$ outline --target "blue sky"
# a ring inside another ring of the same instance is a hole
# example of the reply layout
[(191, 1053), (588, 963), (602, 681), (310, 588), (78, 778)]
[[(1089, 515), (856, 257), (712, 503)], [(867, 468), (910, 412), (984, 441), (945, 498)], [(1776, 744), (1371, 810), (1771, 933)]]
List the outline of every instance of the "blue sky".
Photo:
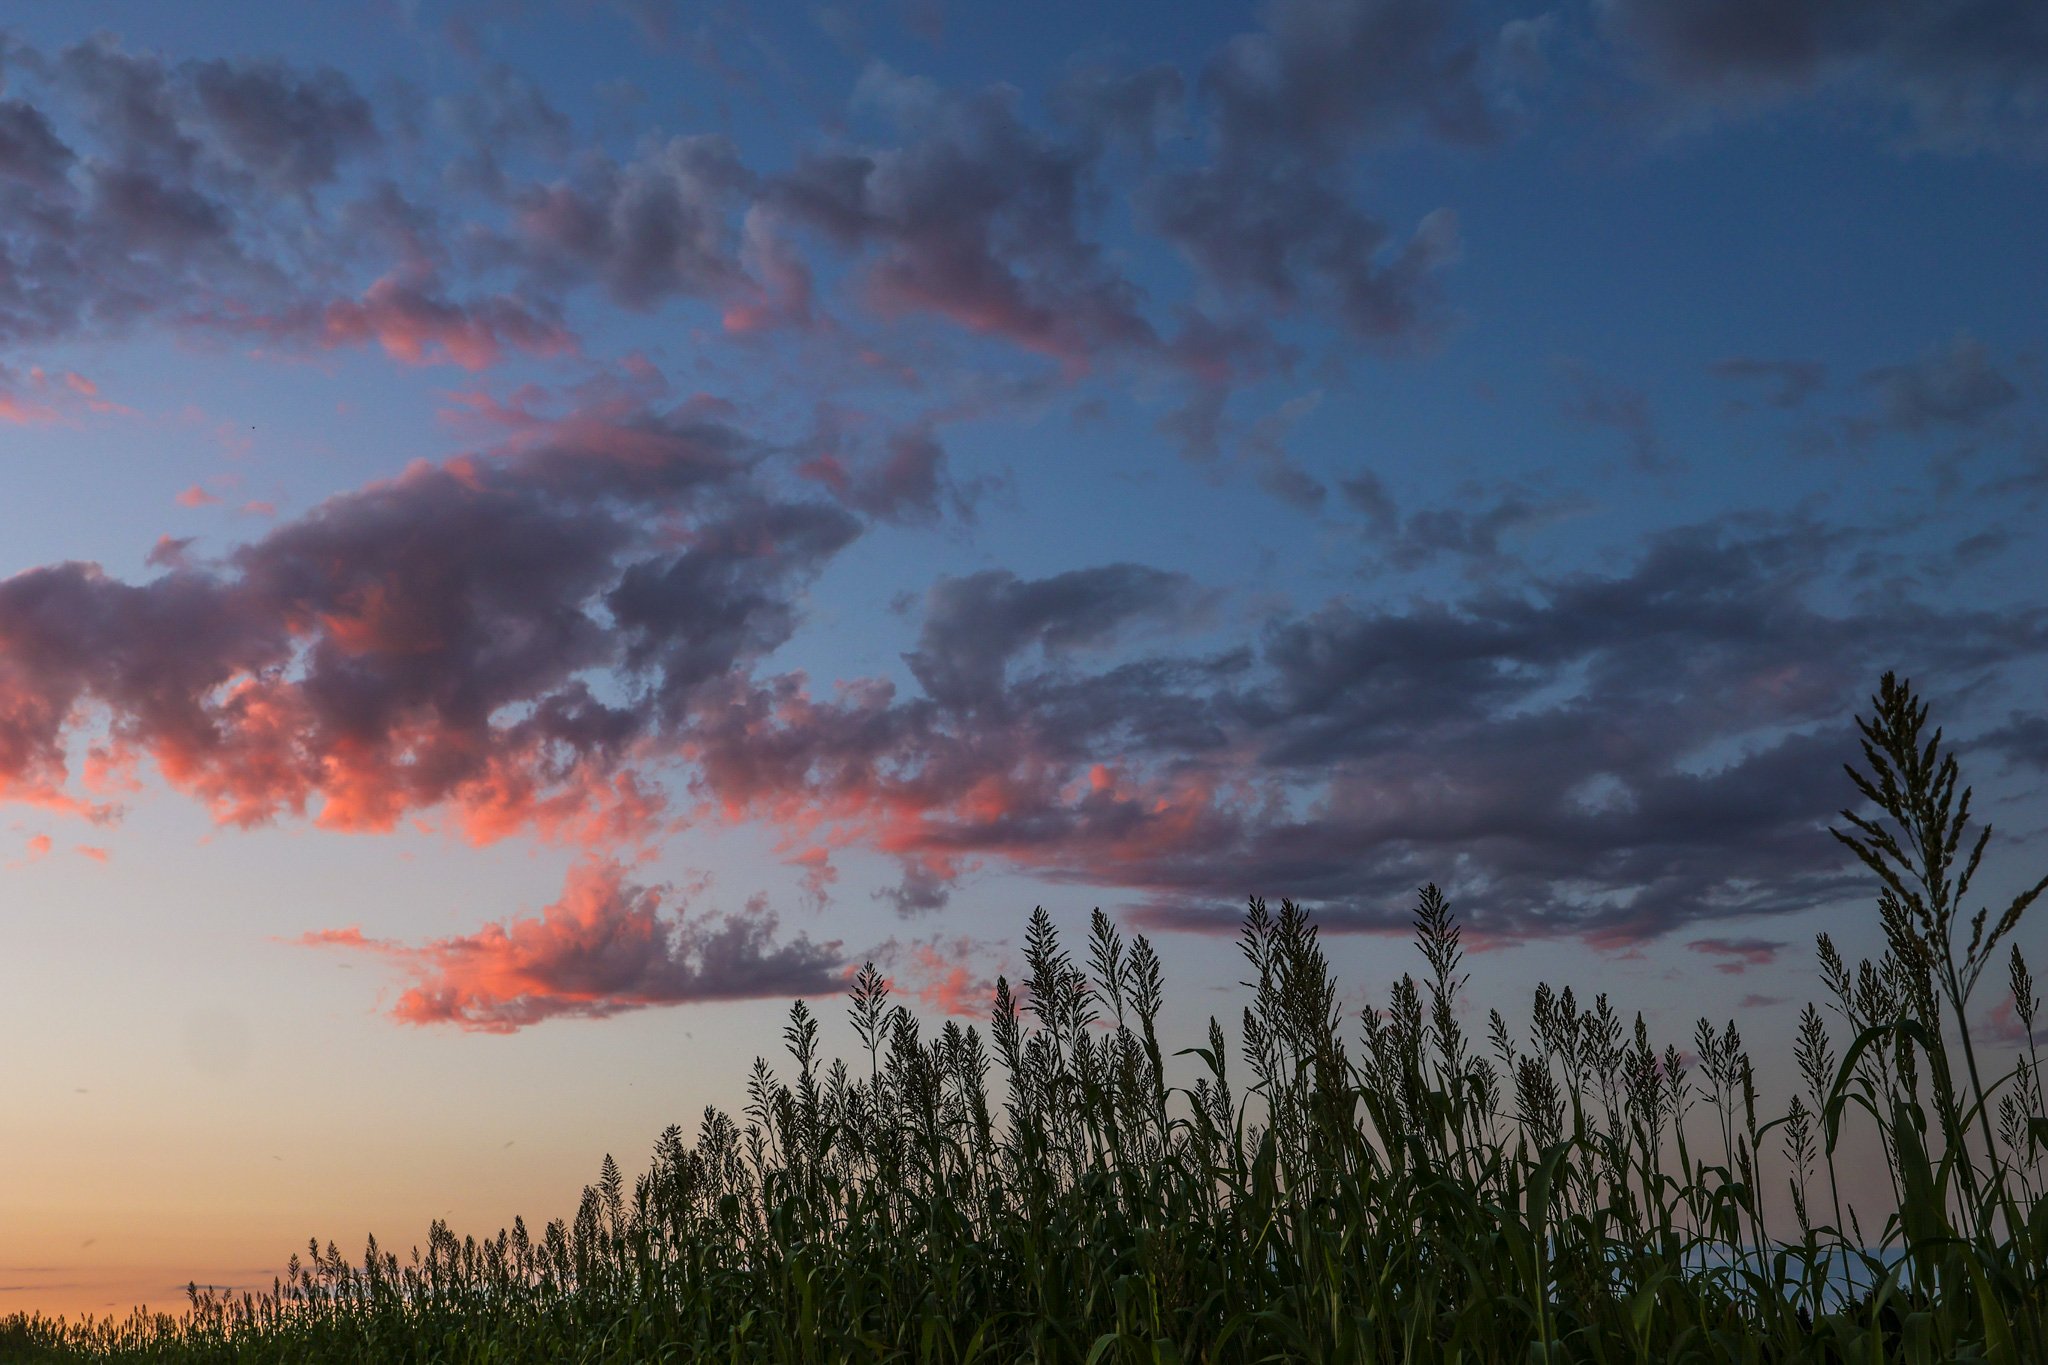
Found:
[(1671, 1040), (1740, 1008), (1752, 1038), (1790, 1030), (1817, 928), (1874, 952), (1868, 892), (1829, 837), (1857, 711), (1887, 667), (1912, 675), (1941, 709), (1999, 828), (1991, 890), (2011, 892), (2042, 859), (2044, 552), (2048, 19), (2020, 0), (1504, 4), (1374, 0), (1183, 5), (421, 3), (33, 7), (0, 46), (0, 880), (0, 1018), (21, 1047), (0, 1145), (45, 1178), (0, 1192), (9, 1243), (0, 1307), (109, 1308), (197, 1279), (258, 1283), (301, 1239), (552, 1213), (596, 1163), (737, 1090), (790, 996), (830, 996), (869, 957), (924, 1011), (980, 1013), (1032, 904), (1077, 927), (1097, 903), (1160, 942), (1183, 1032), (1233, 1011), (1231, 927), (1248, 893), (1308, 901), (1361, 1005), (1395, 978), (1415, 886), (1444, 884), (1472, 936), (1474, 985), (1511, 1014), (1539, 977), (1605, 988)]

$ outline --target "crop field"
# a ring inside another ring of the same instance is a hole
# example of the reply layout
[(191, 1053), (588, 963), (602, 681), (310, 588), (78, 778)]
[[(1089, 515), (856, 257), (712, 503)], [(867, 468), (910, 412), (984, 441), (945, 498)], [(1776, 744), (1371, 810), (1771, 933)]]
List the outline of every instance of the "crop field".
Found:
[[(989, 1025), (925, 1032), (871, 965), (854, 982), (848, 1010), (861, 1047), (849, 1061), (822, 1058), (814, 1013), (792, 1007), (778, 1066), (756, 1062), (742, 1115), (706, 1111), (693, 1137), (671, 1126), (635, 1178), (608, 1156), (573, 1220), (467, 1237), (438, 1222), (418, 1249), (309, 1247), (270, 1292), (232, 1297), (195, 1292), (189, 1313), (76, 1323), (18, 1316), (0, 1325), (0, 1359), (201, 1362), (1073, 1361), (1078, 1365), (1214, 1361), (1671, 1362), (2048, 1361), (2048, 1207), (2040, 1161), (2048, 1131), (2035, 1051), (1993, 1052), (1969, 1027), (2005, 991), (2030, 1035), (2039, 1002), (2012, 932), (2044, 883), (1982, 911), (1972, 890), (1986, 845), (1953, 759), (1910, 688), (1887, 676), (1873, 707), (1838, 838), (1869, 869), (1885, 947), (1877, 961), (1849, 961), (1822, 935), (1816, 996), (1791, 1039), (1799, 1093), (1759, 1095), (1749, 1040), (1733, 1022), (1701, 1020), (1692, 1038), (1657, 1039), (1619, 1002), (1540, 984), (1526, 1018), (1467, 1019), (1459, 922), (1435, 886), (1415, 901), (1416, 968), (1380, 1007), (1347, 1017), (1309, 913), (1252, 900), (1240, 936), (1249, 997), (1241, 1016), (1191, 1041), (1157, 1036), (1165, 984), (1155, 951), (1098, 912), (1085, 945), (1063, 944), (1042, 910), (1028, 922), (1026, 979), (1000, 985)], [(1882, 1152), (1889, 1181), (1851, 1189), (1836, 1160), (1849, 1140)]]

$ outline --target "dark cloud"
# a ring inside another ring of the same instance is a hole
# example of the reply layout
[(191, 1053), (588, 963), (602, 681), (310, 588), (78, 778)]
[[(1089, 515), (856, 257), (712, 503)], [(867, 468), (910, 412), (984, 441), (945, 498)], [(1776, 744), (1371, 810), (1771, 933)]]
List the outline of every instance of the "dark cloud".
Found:
[(1410, 336), (1424, 324), (1435, 300), (1433, 275), (1458, 252), (1457, 220), (1448, 209), (1426, 217), (1404, 242), (1386, 226), (1355, 208), (1324, 172), (1268, 162), (1255, 167), (1224, 164), (1158, 178), (1147, 191), (1147, 210), (1159, 233), (1185, 253), (1202, 275), (1233, 295), (1253, 294), (1283, 308), (1294, 308), (1307, 296), (1327, 305), (1355, 334), (1385, 341)]
[(1598, 7), (1607, 27), (1636, 55), (1645, 76), (1691, 98), (1738, 106), (1834, 87), (1907, 114), (1917, 143), (1956, 150), (2008, 148), (2037, 156), (2048, 149), (2048, 11), (2029, 0), (1603, 0)]
[(1559, 509), (1510, 493), (1482, 508), (1449, 507), (1420, 509), (1408, 518), (1399, 537), (1389, 546), (1389, 558), (1398, 568), (1415, 568), (1445, 554), (1485, 563), (1496, 563), (1503, 559), (1502, 537), (1550, 522), (1557, 517)]
[(21, 100), (0, 101), (0, 175), (25, 182), (35, 189), (47, 191), (61, 187), (76, 159), (75, 154), (58, 138), (43, 112)]
[(1001, 700), (1006, 670), (1012, 658), (1035, 645), (1051, 656), (1109, 641), (1125, 625), (1147, 618), (1172, 619), (1188, 611), (1197, 595), (1186, 576), (1132, 564), (1117, 564), (1026, 581), (1000, 569), (938, 582), (927, 594), (924, 626), (917, 649), (905, 658), (930, 698), (948, 709), (971, 709)]
[(1400, 522), (1398, 505), (1380, 477), (1370, 470), (1362, 470), (1359, 474), (1341, 481), (1339, 485), (1346, 501), (1364, 516), (1369, 526), (1376, 535), (1390, 537), (1398, 531)]
[[(886, 318), (928, 315), (1057, 359), (1070, 377), (1115, 367), (1178, 393), (1158, 428), (1193, 458), (1242, 457), (1270, 492), (1304, 507), (1317, 506), (1325, 490), (1284, 455), (1271, 418), (1247, 419), (1232, 410), (1236, 392), (1290, 364), (1291, 357), (1242, 306), (1323, 311), (1357, 334), (1390, 345), (1423, 336), (1437, 319), (1436, 275), (1459, 250), (1455, 215), (1442, 210), (1399, 233), (1351, 204), (1339, 152), (1391, 130), (1394, 106), (1449, 91), (1469, 62), (1440, 48), (1454, 26), (1434, 24), (1421, 6), (1278, 6), (1272, 30), (1216, 59), (1208, 104), (1217, 136), (1208, 166), (1156, 174), (1139, 192), (1142, 223), (1175, 244), (1237, 317), (1184, 308), (1171, 329), (1154, 320), (1143, 293), (1106, 256), (1090, 225), (1105, 192), (1103, 156), (1116, 147), (1151, 156), (1186, 104), (1186, 79), (1170, 65), (1128, 72), (1102, 64), (1076, 66), (1050, 102), (1077, 138), (1066, 142), (1027, 125), (1007, 87), (961, 96), (875, 63), (861, 78), (854, 107), (889, 124), (894, 141), (814, 150), (766, 184), (748, 219), (769, 208), (778, 221), (807, 228), (858, 260), (854, 278), (866, 306)], [(762, 296), (727, 310), (727, 326), (744, 331), (782, 320), (811, 324), (809, 272), (789, 258), (778, 290), (765, 282), (782, 236), (767, 232), (750, 268)], [(1312, 31), (1332, 24), (1351, 55), (1373, 53), (1368, 69), (1440, 60), (1442, 69), (1375, 100), (1351, 98)], [(1255, 57), (1267, 48), (1319, 89), (1301, 110), (1282, 110), (1253, 81)], [(1477, 130), (1444, 99), (1424, 123)]]
[(1232, 397), (1239, 389), (1291, 371), (1299, 357), (1294, 348), (1280, 344), (1262, 322), (1248, 318), (1223, 319), (1189, 309), (1182, 314), (1180, 327), (1163, 349), (1163, 358), (1182, 383), (1182, 400), (1156, 422), (1156, 430), (1175, 444), (1184, 458), (1202, 465), (1235, 456), (1252, 466), (1267, 489), (1298, 505), (1314, 507), (1325, 491), (1290, 461), (1278, 437), (1284, 436), (1288, 407), (1263, 422), (1245, 423), (1230, 412)]
[(2005, 724), (1979, 737), (1975, 743), (1998, 754), (2008, 767), (2026, 767), (2048, 773), (2048, 718), (2014, 712)]
[(147, 169), (102, 165), (91, 170), (92, 201), (98, 225), (111, 229), (118, 240), (176, 266), (204, 256), (223, 260), (233, 257), (231, 210), (198, 190), (160, 178)]
[(1405, 517), (1379, 477), (1368, 470), (1340, 483), (1346, 501), (1365, 518), (1368, 534), (1394, 568), (1411, 571), (1446, 556), (1462, 559), (1475, 568), (1508, 564), (1502, 538), (1549, 523), (1573, 509), (1568, 505), (1541, 501), (1522, 491), (1510, 489), (1490, 497), (1478, 487), (1464, 489), (1455, 505), (1418, 509)]
[(871, 251), (863, 276), (868, 303), (883, 315), (930, 314), (1084, 368), (1106, 353), (1154, 344), (1153, 326), (1141, 315), (1138, 290), (1108, 266), (1083, 224), (1088, 156), (1040, 135), (1018, 119), (1012, 94), (994, 90), (969, 98), (944, 97), (933, 88), (877, 65), (863, 77), (860, 102), (885, 114), (908, 135), (898, 146), (814, 153), (766, 191), (772, 203), (845, 249)]
[(1493, 141), (1503, 132), (1483, 78), (1484, 42), (1467, 5), (1436, 0), (1272, 0), (1262, 8), (1262, 27), (1226, 43), (1204, 76), (1204, 87), (1217, 104), (1217, 132), (1228, 152), (1254, 155), (1284, 152), (1329, 155), (1362, 141), (1383, 141), (1418, 130), (1446, 142), (1475, 144)]
[(1322, 391), (1313, 390), (1286, 401), (1276, 409), (1245, 425), (1238, 439), (1242, 457), (1253, 465), (1260, 486), (1281, 500), (1311, 513), (1320, 507), (1327, 496), (1327, 487), (1293, 460), (1288, 447), (1293, 430), (1322, 403)]
[(86, 119), (106, 143), (110, 159), (129, 164), (154, 163), (188, 172), (196, 166), (203, 149), (197, 134), (182, 117), (174, 70), (155, 55), (128, 53), (110, 38), (98, 37), (65, 49), (54, 66), (65, 79), (64, 86), (82, 105)]
[(660, 674), (659, 699), (668, 717), (684, 717), (699, 689), (770, 652), (786, 640), (796, 626), (791, 592), (859, 534), (859, 523), (843, 510), (822, 504), (748, 501), (701, 530), (687, 549), (665, 560), (644, 560), (631, 566), (604, 599), (624, 643), (626, 664), (637, 671)]
[(891, 903), (899, 915), (906, 917), (935, 912), (943, 909), (950, 903), (952, 879), (943, 867), (936, 867), (923, 860), (911, 860), (905, 864), (896, 885), (879, 889), (873, 898)]
[(1432, 879), (1456, 885), (1474, 923), (1490, 932), (1579, 935), (1617, 944), (1734, 916), (1779, 913), (1827, 903), (1860, 883), (1823, 830), (1844, 799), (1839, 764), (1854, 752), (1844, 719), (1878, 669), (1939, 652), (1952, 673), (2040, 653), (2048, 627), (2037, 615), (1940, 611), (1895, 601), (1847, 614), (1813, 605), (1840, 540), (1798, 525), (1774, 531), (1705, 527), (1658, 537), (1630, 569), (1489, 587), (1456, 604), (1377, 610), (1342, 604), (1270, 625), (1256, 652), (1204, 658), (1139, 658), (1095, 672), (1031, 667), (1017, 645), (1050, 636), (1054, 619), (1088, 632), (1157, 600), (1160, 584), (1124, 569), (1092, 579), (957, 579), (932, 595), (925, 646), (910, 658), (925, 697), (901, 699), (882, 687), (826, 704), (780, 682), (698, 732), (705, 787), (752, 811), (803, 809), (892, 853), (952, 863), (995, 856), (1050, 877), (1138, 890), (1149, 923), (1198, 928), (1246, 889), (1278, 890), (1317, 902), (1331, 928), (1402, 929), (1413, 884)]
[(366, 194), (342, 206), (341, 225), (353, 240), (382, 248), (376, 259), (398, 261), (397, 276), (412, 279), (430, 278), (448, 262), (450, 252), (443, 238), (443, 217), (434, 207), (406, 194), (389, 179), (378, 181)]
[[(1172, 403), (1159, 425), (1194, 459), (1240, 459), (1274, 495), (1312, 509), (1326, 492), (1284, 449), (1288, 410), (1247, 414), (1241, 392), (1294, 363), (1257, 313), (1312, 310), (1379, 344), (1425, 336), (1439, 316), (1436, 278), (1457, 250), (1456, 219), (1447, 210), (1392, 228), (1351, 203), (1346, 152), (1411, 128), (1456, 138), (1481, 137), (1486, 40), (1465, 14), (1382, 0), (1363, 4), (1277, 4), (1263, 29), (1219, 53), (1200, 83), (1212, 154), (1208, 166), (1161, 175), (1141, 195), (1144, 221), (1182, 249), (1214, 297), (1156, 309), (1103, 242), (1095, 223), (1125, 188), (1104, 165), (1118, 147), (1151, 155), (1184, 113), (1192, 84), (1177, 68), (1075, 67), (1052, 103), (1065, 129), (1035, 127), (1007, 86), (959, 95), (871, 63), (854, 94), (855, 126), (882, 127), (881, 137), (810, 146), (782, 174), (757, 174), (723, 135), (648, 138), (626, 159), (576, 145), (574, 125), (530, 82), (494, 65), (434, 101), (403, 85), (373, 104), (333, 69), (238, 59), (178, 64), (103, 37), (23, 64), (32, 98), (0, 107), (0, 347), (115, 332), (147, 321), (295, 349), (375, 345), (400, 362), (486, 368), (510, 356), (575, 354), (572, 297), (585, 288), (642, 311), (683, 299), (713, 305), (734, 335), (791, 329), (867, 368), (879, 354), (817, 298), (817, 269), (882, 321), (931, 317), (1057, 361), (1060, 383), (1111, 371)], [(852, 511), (886, 520), (924, 522), (969, 509), (982, 486), (953, 480), (936, 434), (905, 428), (881, 452), (831, 451), (813, 470)], [(1377, 74), (1369, 92), (1338, 79), (1349, 66)], [(432, 184), (413, 172), (440, 152), (448, 169)], [(843, 273), (816, 262), (820, 243), (851, 260)], [(1284, 91), (1260, 73), (1270, 59), (1286, 77)], [(44, 104), (76, 113), (52, 123)]]
[(1262, 27), (1226, 42), (1199, 83), (1212, 112), (1210, 157), (1203, 167), (1160, 174), (1140, 198), (1150, 224), (1184, 253), (1204, 279), (1232, 296), (1254, 296), (1285, 309), (1307, 302), (1328, 310), (1356, 335), (1381, 341), (1409, 338), (1432, 322), (1435, 273), (1458, 254), (1457, 216), (1446, 208), (1432, 212), (1406, 237), (1354, 204), (1348, 187), (1358, 149), (1419, 135), (1468, 146), (1496, 141), (1506, 131), (1489, 84), (1488, 54), (1499, 37), (1486, 35), (1467, 6), (1422, 0), (1275, 0), (1262, 9)]
[(518, 249), (541, 278), (563, 284), (595, 279), (615, 301), (632, 308), (648, 309), (671, 297), (720, 297), (742, 287), (733, 214), (753, 182), (730, 139), (717, 135), (678, 136), (622, 166), (600, 156), (588, 159), (574, 178), (521, 191), (515, 197)]
[(217, 135), (219, 147), (245, 168), (278, 186), (302, 191), (333, 180), (342, 161), (353, 152), (375, 145), (379, 134), (368, 103), (339, 71), (324, 67), (308, 72), (293, 71), (275, 62), (245, 63), (214, 60), (193, 65), (187, 76), (201, 114)]

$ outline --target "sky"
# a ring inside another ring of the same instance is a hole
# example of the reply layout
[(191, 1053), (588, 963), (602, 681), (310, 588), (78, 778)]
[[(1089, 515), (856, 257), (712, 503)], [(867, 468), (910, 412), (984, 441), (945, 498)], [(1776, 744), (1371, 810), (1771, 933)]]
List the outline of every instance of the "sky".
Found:
[[(981, 1016), (1036, 904), (1076, 935), (1099, 905), (1164, 957), (1169, 1039), (1238, 1010), (1234, 931), (1250, 894), (1309, 904), (1355, 1008), (1416, 964), (1404, 944), (1417, 886), (1440, 883), (1466, 927), (1475, 1000), (1523, 1021), (1537, 980), (1607, 992), (1667, 1042), (1734, 1014), (1779, 1087), (1818, 929), (1874, 956), (1872, 891), (1825, 829), (1848, 800), (1854, 717), (1889, 668), (1933, 700), (1995, 825), (1986, 895), (2009, 894), (2048, 864), (2047, 374), (2048, 10), (2029, 0), (1321, 0), (988, 6), (957, 0), (412, 0), (293, 5), (107, 3), (0, 7), (0, 1079), (0, 1313), (178, 1308), (187, 1281), (262, 1288), (306, 1239), (410, 1245), (436, 1216), (474, 1232), (566, 1214), (607, 1151), (632, 1169), (663, 1126), (728, 1106), (794, 997), (827, 1003), (871, 959), (924, 1017)], [(1986, 986), (1982, 1024), (2012, 1042), (2012, 1010)]]

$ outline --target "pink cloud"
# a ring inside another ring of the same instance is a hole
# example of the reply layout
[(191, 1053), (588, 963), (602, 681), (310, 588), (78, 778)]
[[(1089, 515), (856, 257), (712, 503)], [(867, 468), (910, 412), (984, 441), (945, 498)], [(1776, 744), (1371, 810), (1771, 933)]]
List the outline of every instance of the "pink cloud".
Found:
[(19, 425), (48, 425), (83, 413), (102, 414), (128, 413), (128, 409), (100, 398), (98, 386), (90, 379), (73, 371), (63, 371), (53, 375), (39, 366), (30, 368), (24, 375), (0, 365), (0, 423)]
[(536, 356), (557, 356), (573, 349), (573, 338), (560, 323), (542, 318), (517, 301), (500, 296), (460, 305), (423, 286), (389, 276), (374, 283), (360, 300), (341, 300), (328, 305), (321, 320), (321, 341), (329, 346), (354, 345), (374, 340), (390, 357), (412, 365), (451, 363), (473, 372), (496, 364), (507, 346)]
[(1984, 1021), (1984, 1027), (1989, 1041), (2002, 1047), (2022, 1049), (2029, 1045), (2028, 1031), (2019, 1016), (2015, 1000), (2008, 994), (1997, 1002)]
[(314, 931), (297, 940), (305, 946), (371, 952), (394, 964), (409, 983), (391, 1012), (395, 1019), (416, 1025), (451, 1024), (470, 1032), (509, 1033), (554, 1017), (602, 1018), (644, 1008), (702, 1001), (831, 995), (844, 988), (838, 942), (815, 944), (805, 935), (780, 941), (775, 916), (756, 905), (734, 915), (669, 913), (664, 907), (668, 889), (639, 885), (616, 863), (585, 861), (570, 870), (559, 898), (536, 915), (487, 925), (476, 933), (434, 940), (417, 947), (368, 938), (357, 928)]
[(987, 1018), (993, 1003), (995, 987), (994, 978), (975, 969), (972, 960), (978, 945), (963, 936), (949, 941), (936, 938), (912, 944), (907, 986), (922, 1004), (952, 1017)]
[(57, 414), (53, 408), (27, 400), (15, 395), (0, 393), (0, 422), (16, 425), (42, 425), (56, 420)]
[[(130, 585), (82, 563), (36, 568), (0, 582), (0, 797), (98, 817), (107, 811), (69, 793), (72, 742), (89, 717), (105, 717), (108, 733), (91, 766), (111, 772), (151, 760), (169, 784), (201, 801), (220, 824), (247, 827), (291, 817), (350, 832), (383, 832), (437, 809), (456, 833), (481, 844), (519, 835), (618, 852), (643, 844), (666, 825), (668, 796), (652, 767), (676, 759), (665, 712), (775, 644), (793, 627), (785, 580), (800, 580), (857, 533), (857, 522), (834, 507), (769, 500), (751, 487), (743, 437), (685, 405), (669, 415), (571, 415), (493, 455), (424, 464), (335, 499), (245, 545), (217, 567), (194, 564), (183, 541), (163, 540), (150, 554), (160, 577)], [(617, 703), (599, 700), (593, 675), (624, 667), (640, 680)], [(830, 863), (816, 860), (808, 869), (822, 896)]]

